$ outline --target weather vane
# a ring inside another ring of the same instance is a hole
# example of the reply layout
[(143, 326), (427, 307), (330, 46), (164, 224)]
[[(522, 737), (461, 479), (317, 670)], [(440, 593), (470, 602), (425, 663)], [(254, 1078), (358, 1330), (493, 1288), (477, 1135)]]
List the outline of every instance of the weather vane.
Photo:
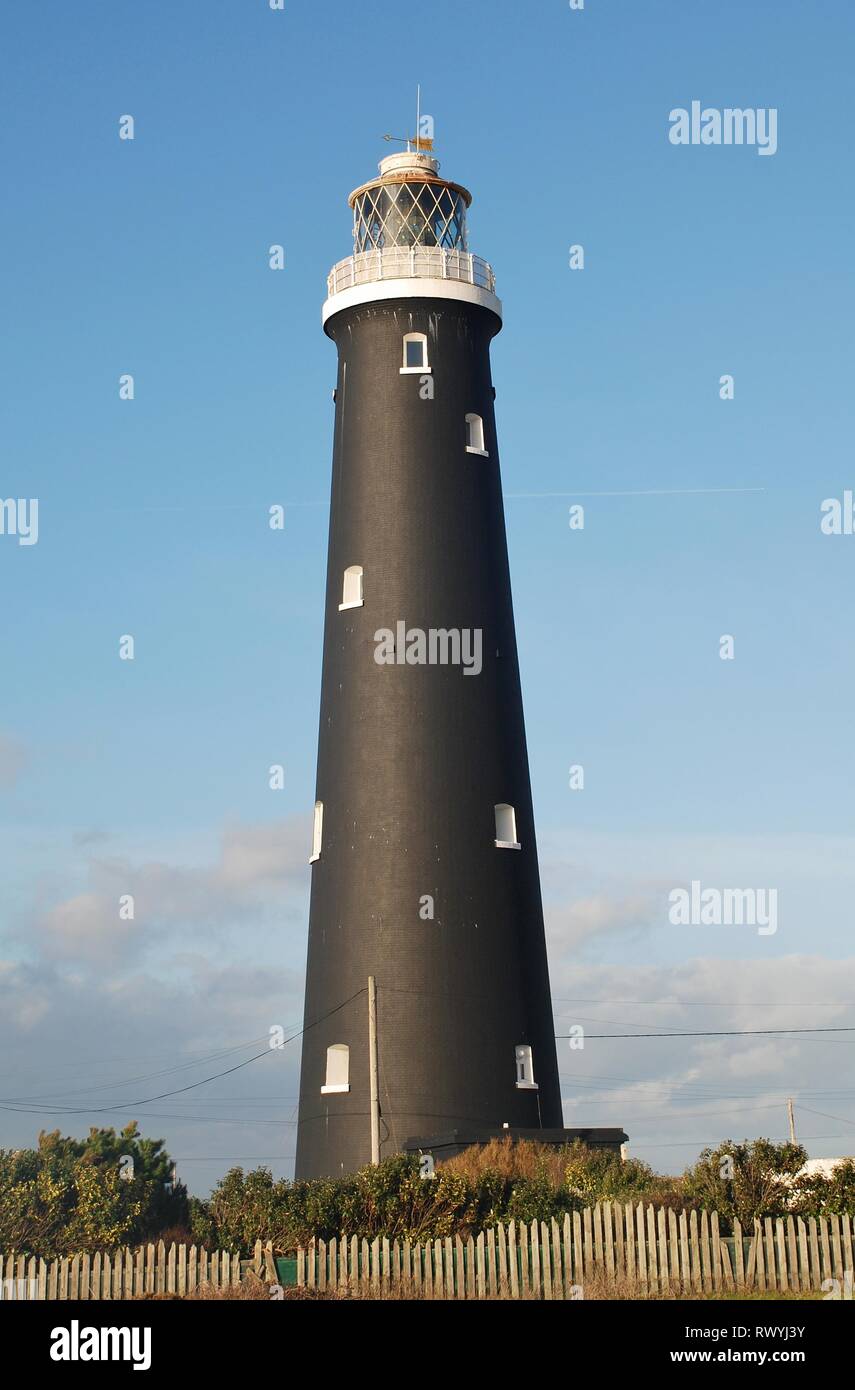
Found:
[(408, 153), (413, 147), (417, 151), (424, 151), (429, 152), (433, 150), (434, 142), (433, 138), (423, 137), (421, 133), (420, 85), (417, 85), (417, 109), (416, 132), (415, 137), (396, 137), (390, 134), (386, 134), (382, 137), (385, 141), (406, 144)]

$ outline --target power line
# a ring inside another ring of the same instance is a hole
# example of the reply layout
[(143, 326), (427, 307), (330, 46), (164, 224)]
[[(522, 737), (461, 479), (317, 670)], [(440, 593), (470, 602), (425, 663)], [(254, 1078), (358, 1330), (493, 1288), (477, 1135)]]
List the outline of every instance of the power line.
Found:
[(852, 1001), (826, 1002), (805, 1000), (799, 1001), (716, 1001), (676, 1000), (672, 998), (648, 999), (605, 999), (581, 997), (563, 997), (553, 996), (553, 1003), (592, 1004), (631, 1006), (669, 1006), (685, 1008), (692, 1007), (765, 1008), (853, 1008)]
[(816, 1111), (806, 1106), (800, 1104), (799, 1109), (815, 1115), (841, 1122), (855, 1126), (855, 1121), (847, 1118), (829, 1114), (825, 1112)]
[(184, 1087), (132, 1102), (116, 1104), (108, 1106), (83, 1108), (79, 1107), (40, 1107), (36, 1108), (16, 1106), (0, 1103), (0, 1109), (16, 1113), (53, 1114), (84, 1114), (89, 1115), (110, 1112), (122, 1112), (195, 1089), (223, 1076), (231, 1074), (295, 1040), (311, 1028), (330, 1018), (366, 991), (364, 986), (343, 1002), (286, 1039), (276, 1048), (269, 1047), (232, 1067)]
[[(855, 1032), (855, 1026), (849, 1027), (782, 1029), (725, 1030), (711, 1031), (630, 1033), (616, 1034), (597, 1034), (585, 1033), (585, 1040), (598, 1039), (610, 1039), (669, 1038), (744, 1036), (780, 1036), (796, 1034), (811, 1034), (850, 1033)], [(572, 1039), (575, 1035), (555, 1035), (556, 1040)]]
[[(265, 1034), (244, 1043), (201, 1057), (197, 1060), (185, 1062), (153, 1072), (81, 1089), (77, 1091), (61, 1091), (61, 1095), (84, 1095), (128, 1085), (199, 1066), (217, 1060), (260, 1042)], [(10, 1103), (21, 1100), (51, 1099), (58, 1093), (48, 1092), (41, 1096), (3, 1097), (3, 1103)]]
[[(581, 1087), (590, 1082), (602, 1082), (619, 1087), (625, 1085), (651, 1085), (674, 1087), (686, 1087), (688, 1092), (709, 1093), (708, 1097), (700, 1093), (698, 1098), (747, 1099), (755, 1097), (765, 1097), (779, 1093), (775, 1087), (765, 1087), (756, 1091), (735, 1091), (723, 1087), (717, 1083), (712, 1084), (696, 1081), (689, 1081), (633, 1077), (610, 1074), (602, 1074), (586, 1072), (582, 1080), (565, 1073), (560, 1075), (561, 1079), (571, 1081)], [(833, 1095), (848, 1096), (853, 1094), (852, 1088), (827, 1089), (800, 1088), (799, 1094), (815, 1096)], [(780, 1093), (785, 1099), (789, 1092), (781, 1089)]]

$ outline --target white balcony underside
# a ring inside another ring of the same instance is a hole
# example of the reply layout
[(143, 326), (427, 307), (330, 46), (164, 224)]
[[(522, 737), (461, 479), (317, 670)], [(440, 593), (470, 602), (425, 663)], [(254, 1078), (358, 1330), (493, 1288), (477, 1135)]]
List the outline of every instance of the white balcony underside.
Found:
[(495, 293), (495, 274), (487, 262), (470, 253), (435, 247), (393, 247), (356, 254), (336, 264), (328, 277), (328, 298), (324, 304), (322, 318), (324, 323), (334, 314), (352, 306), (377, 300), (409, 297), (450, 299), (476, 304), (489, 309), (502, 319), (502, 305)]
[(403, 298), (421, 298), (454, 300), (480, 306), (490, 310), (501, 320), (503, 316), (502, 303), (494, 294), (463, 282), (423, 279), (419, 278), (370, 282), (335, 294), (324, 302), (321, 322), (325, 324), (334, 315), (353, 306), (383, 300)]

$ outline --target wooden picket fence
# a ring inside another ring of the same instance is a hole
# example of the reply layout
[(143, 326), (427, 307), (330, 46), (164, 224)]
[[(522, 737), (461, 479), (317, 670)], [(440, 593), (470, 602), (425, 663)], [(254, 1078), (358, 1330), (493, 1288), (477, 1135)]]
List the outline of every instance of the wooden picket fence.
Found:
[(256, 1242), (253, 1260), (243, 1260), (229, 1252), (157, 1243), (133, 1250), (79, 1255), (49, 1261), (14, 1254), (0, 1255), (0, 1300), (117, 1300), (159, 1293), (189, 1295), (205, 1284), (217, 1289), (239, 1285), (251, 1274), (270, 1287), (279, 1284), (286, 1264), (300, 1286), (363, 1296), (450, 1299), (584, 1299), (586, 1284), (614, 1285), (617, 1297), (629, 1287), (639, 1295), (695, 1295), (722, 1290), (820, 1290), (826, 1280), (837, 1280), (841, 1297), (853, 1297), (854, 1219), (842, 1216), (756, 1220), (750, 1236), (736, 1222), (733, 1236), (721, 1236), (717, 1213), (682, 1213), (606, 1202), (556, 1221), (500, 1224), (475, 1237), (424, 1241), (346, 1238), (314, 1241), (291, 1261), (275, 1260), (271, 1243)]
[(163, 1241), (133, 1250), (128, 1249), (106, 1253), (82, 1254), (50, 1261), (11, 1254), (0, 1257), (0, 1299), (47, 1300), (117, 1300), (159, 1293), (189, 1294), (205, 1283), (217, 1288), (240, 1284), (248, 1263), (225, 1251), (211, 1252), (191, 1246), (173, 1244), (167, 1249)]
[(297, 1283), (322, 1290), (357, 1291), (364, 1296), (457, 1299), (584, 1299), (586, 1280), (622, 1288), (629, 1283), (640, 1296), (682, 1293), (689, 1296), (722, 1290), (819, 1290), (827, 1278), (852, 1291), (854, 1222), (848, 1217), (767, 1219), (755, 1222), (752, 1236), (746, 1236), (737, 1221), (733, 1237), (720, 1236), (718, 1213), (683, 1213), (604, 1202), (558, 1221), (501, 1224), (465, 1241), (459, 1237), (423, 1242), (346, 1239), (319, 1240), (297, 1252)]

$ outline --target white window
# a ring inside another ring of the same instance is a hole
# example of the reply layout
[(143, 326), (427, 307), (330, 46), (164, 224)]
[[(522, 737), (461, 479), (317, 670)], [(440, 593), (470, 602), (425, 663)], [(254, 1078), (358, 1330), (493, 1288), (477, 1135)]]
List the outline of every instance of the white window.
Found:
[(312, 846), (312, 852), (309, 863), (317, 862), (321, 855), (323, 819), (323, 805), (322, 801), (316, 801), (314, 808)]
[(504, 803), (495, 805), (494, 809), (495, 817), (495, 846), (502, 848), (519, 850), (521, 846), (517, 839), (515, 811), (513, 806)]
[(426, 335), (418, 333), (409, 333), (404, 336), (403, 343), (403, 364), (400, 370), (402, 374), (431, 372), (428, 361), (427, 340)]
[(532, 1049), (530, 1045), (517, 1045), (515, 1049), (516, 1077), (516, 1088), (521, 1089), (528, 1089), (537, 1090), (538, 1086), (534, 1079)]
[(363, 570), (361, 566), (350, 566), (344, 571), (342, 600), (338, 611), (363, 606)]
[(345, 1044), (334, 1044), (327, 1049), (326, 1074), (325, 1083), (321, 1089), (322, 1094), (350, 1091), (349, 1078), (349, 1046)]
[(468, 452), (487, 457), (488, 453), (484, 446), (484, 430), (482, 417), (476, 414), (467, 414), (465, 418), (466, 428), (466, 448)]

